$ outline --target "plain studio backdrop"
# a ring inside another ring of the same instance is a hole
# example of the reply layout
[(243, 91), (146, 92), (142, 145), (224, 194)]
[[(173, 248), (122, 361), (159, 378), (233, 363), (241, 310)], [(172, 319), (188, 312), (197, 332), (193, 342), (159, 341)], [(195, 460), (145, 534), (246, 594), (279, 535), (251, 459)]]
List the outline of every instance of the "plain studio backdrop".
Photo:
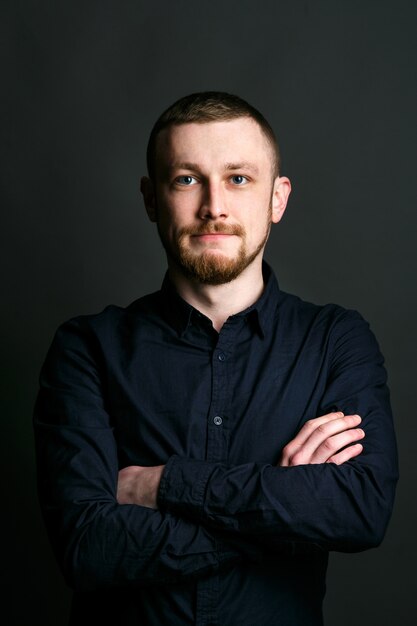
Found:
[(407, 626), (415, 623), (416, 575), (416, 371), (414, 354), (416, 334), (416, 65), (416, 2), (404, 0), (257, 0), (191, 2), (184, 0), (68, 1), (17, 0), (1, 3), (2, 79), (2, 253), (2, 322), (3, 340), (1, 457), (2, 461), (3, 610), (6, 626), (65, 626), (70, 595), (57, 568), (42, 523), (37, 502), (31, 418), (39, 370), (57, 325), (74, 315), (101, 311), (109, 303), (123, 305), (160, 286), (166, 263), (154, 226), (148, 222), (139, 193), (139, 178), (145, 171), (145, 149), (150, 128), (161, 111), (181, 95), (200, 90), (222, 90), (239, 94), (262, 111), (277, 132), (283, 155), (283, 171), (294, 184), (285, 219), (273, 229), (266, 256), (276, 271), (281, 288), (318, 303), (333, 302), (359, 310), (371, 324), (386, 358), (400, 451), (401, 475), (393, 518), (382, 547), (361, 554), (331, 554), (325, 610), (327, 626)]

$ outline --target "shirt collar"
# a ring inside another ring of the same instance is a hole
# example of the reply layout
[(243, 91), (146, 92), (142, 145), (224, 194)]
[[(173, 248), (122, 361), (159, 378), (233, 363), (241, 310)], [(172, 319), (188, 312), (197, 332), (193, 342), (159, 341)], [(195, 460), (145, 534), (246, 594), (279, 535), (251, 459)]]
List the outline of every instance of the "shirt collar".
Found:
[[(279, 288), (277, 280), (273, 271), (267, 263), (263, 261), (262, 272), (263, 270), (264, 289), (259, 299), (253, 305), (231, 317), (246, 317), (263, 339), (267, 335), (278, 304), (279, 296)], [(194, 316), (201, 317), (201, 313), (183, 299), (177, 292), (167, 273), (166, 272), (161, 289), (161, 293), (163, 309), (163, 315), (167, 320), (176, 330), (181, 336), (186, 332)]]
[(277, 308), (279, 297), (279, 288), (277, 280), (271, 267), (263, 260), (262, 268), (264, 284), (264, 289), (259, 299), (250, 307), (237, 315), (245, 315), (256, 324), (260, 335), (263, 339), (267, 335), (269, 330)]

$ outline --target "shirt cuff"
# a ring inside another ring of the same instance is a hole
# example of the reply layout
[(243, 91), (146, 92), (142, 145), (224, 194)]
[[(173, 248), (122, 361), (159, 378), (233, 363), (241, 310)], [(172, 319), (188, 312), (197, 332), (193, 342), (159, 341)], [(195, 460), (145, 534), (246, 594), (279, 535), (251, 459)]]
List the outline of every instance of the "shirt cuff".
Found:
[(201, 518), (203, 512), (207, 485), (211, 475), (215, 468), (216, 464), (203, 461), (180, 457), (175, 455), (170, 458), (165, 466), (161, 479), (158, 494), (158, 508), (178, 514), (185, 513), (188, 517)]

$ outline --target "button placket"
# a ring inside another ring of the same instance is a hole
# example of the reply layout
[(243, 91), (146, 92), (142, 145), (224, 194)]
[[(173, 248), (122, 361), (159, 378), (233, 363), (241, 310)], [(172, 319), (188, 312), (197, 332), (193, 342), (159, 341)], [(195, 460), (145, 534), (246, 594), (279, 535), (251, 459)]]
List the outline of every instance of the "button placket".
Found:
[[(228, 439), (227, 418), (230, 402), (231, 388), (229, 382), (231, 359), (233, 352), (232, 336), (222, 328), (217, 346), (212, 353), (212, 399), (208, 421), (208, 435), (206, 457), (208, 461), (217, 462), (226, 462), (228, 455)], [(219, 602), (218, 595), (218, 588), (211, 599), (212, 615), (207, 611), (204, 617), (200, 611), (201, 624), (205, 626), (214, 626), (218, 624), (217, 607)], [(199, 592), (206, 591), (211, 581), (218, 580), (216, 576), (198, 583)], [(206, 607), (210, 602), (207, 597)], [(200, 620), (196, 623), (200, 625)]]

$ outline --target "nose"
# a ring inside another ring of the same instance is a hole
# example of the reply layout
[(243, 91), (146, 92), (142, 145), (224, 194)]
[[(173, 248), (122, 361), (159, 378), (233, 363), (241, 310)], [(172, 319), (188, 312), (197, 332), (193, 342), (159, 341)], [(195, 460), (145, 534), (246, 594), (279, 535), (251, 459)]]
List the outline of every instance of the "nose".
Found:
[(226, 205), (226, 198), (220, 182), (214, 181), (210, 181), (205, 185), (200, 207), (199, 212), (199, 216), (201, 219), (210, 220), (225, 219), (228, 215), (228, 211)]

